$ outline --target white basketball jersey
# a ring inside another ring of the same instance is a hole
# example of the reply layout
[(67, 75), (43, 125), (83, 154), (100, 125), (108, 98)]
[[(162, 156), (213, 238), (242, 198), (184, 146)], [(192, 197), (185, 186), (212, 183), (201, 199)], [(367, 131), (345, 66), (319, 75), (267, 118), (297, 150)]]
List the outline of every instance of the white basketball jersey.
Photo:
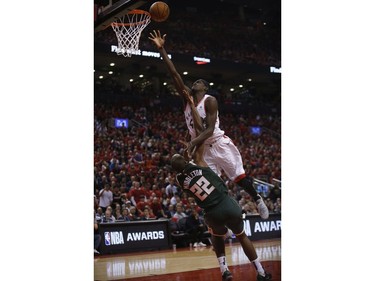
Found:
[[(187, 104), (184, 111), (185, 118), (188, 129), (192, 139), (196, 137), (193, 120), (191, 112), (191, 108), (189, 104)], [(216, 119), (214, 132), (213, 132), (212, 136), (207, 139), (206, 139), (205, 143), (210, 143), (220, 137), (224, 135), (224, 131), (220, 129), (219, 113), (217, 113), (217, 117)], [(206, 119), (205, 104), (205, 100), (210, 96), (206, 94), (198, 104), (196, 108), (201, 118), (202, 118), (203, 128), (204, 130), (206, 127)]]

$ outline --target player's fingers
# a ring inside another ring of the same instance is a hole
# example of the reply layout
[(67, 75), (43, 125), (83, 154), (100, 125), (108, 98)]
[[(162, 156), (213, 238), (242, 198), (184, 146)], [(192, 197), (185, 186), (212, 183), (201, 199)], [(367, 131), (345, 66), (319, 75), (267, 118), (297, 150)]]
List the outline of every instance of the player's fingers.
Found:
[(194, 146), (190, 153), (191, 157), (194, 157), (196, 150), (196, 146)]

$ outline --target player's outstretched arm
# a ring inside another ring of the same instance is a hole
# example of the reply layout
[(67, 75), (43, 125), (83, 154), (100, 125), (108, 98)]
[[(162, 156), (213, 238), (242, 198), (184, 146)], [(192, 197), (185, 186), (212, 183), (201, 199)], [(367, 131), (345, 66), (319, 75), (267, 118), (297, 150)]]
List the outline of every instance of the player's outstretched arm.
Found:
[(154, 31), (150, 33), (150, 35), (149, 39), (154, 42), (154, 43), (158, 49), (164, 61), (165, 62), (174, 82), (177, 91), (184, 100), (186, 102), (187, 95), (182, 91), (186, 90), (188, 93), (190, 90), (184, 83), (180, 75), (177, 71), (173, 63), (169, 57), (164, 47), (166, 37), (165, 33), (162, 37), (159, 29), (158, 31), (154, 30), (152, 30)]
[[(192, 157), (195, 163), (200, 166), (206, 167), (208, 166), (204, 159), (203, 160), (204, 147), (203, 142), (199, 144), (193, 146), (191, 142), (190, 142), (187, 149), (188, 152)], [(202, 120), (194, 104), (192, 96), (188, 96), (187, 102), (190, 104), (193, 120), (193, 124), (197, 135), (201, 133), (203, 129)]]

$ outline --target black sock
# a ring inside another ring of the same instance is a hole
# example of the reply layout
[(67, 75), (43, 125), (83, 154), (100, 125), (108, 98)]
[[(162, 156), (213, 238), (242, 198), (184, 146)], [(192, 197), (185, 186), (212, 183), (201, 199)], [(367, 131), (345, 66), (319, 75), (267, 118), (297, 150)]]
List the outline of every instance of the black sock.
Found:
[(253, 199), (256, 202), (259, 198), (258, 194), (252, 185), (253, 181), (251, 177), (246, 177), (237, 182), (237, 184), (245, 190)]

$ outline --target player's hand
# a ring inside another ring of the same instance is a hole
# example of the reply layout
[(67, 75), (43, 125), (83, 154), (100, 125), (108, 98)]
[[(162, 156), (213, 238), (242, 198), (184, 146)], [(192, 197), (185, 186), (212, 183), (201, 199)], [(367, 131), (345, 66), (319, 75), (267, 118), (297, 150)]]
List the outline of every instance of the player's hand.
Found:
[(191, 158), (194, 158), (194, 155), (196, 151), (196, 145), (193, 145), (190, 141), (187, 148), (188, 153)]
[(152, 41), (153, 41), (158, 48), (162, 48), (163, 47), (165, 42), (166, 34), (164, 34), (162, 38), (160, 31), (161, 30), (153, 30), (153, 32), (150, 32), (150, 37), (147, 37)]
[(178, 141), (183, 144), (185, 147), (183, 155), (186, 160), (189, 161), (191, 160), (194, 154), (195, 150), (196, 147), (194, 145), (193, 147), (191, 142), (188, 142), (181, 140)]
[(190, 161), (191, 158), (189, 154), (188, 153), (188, 142), (181, 140), (179, 140), (180, 144), (181, 142), (185, 147), (183, 154), (183, 158), (184, 157), (186, 161)]

